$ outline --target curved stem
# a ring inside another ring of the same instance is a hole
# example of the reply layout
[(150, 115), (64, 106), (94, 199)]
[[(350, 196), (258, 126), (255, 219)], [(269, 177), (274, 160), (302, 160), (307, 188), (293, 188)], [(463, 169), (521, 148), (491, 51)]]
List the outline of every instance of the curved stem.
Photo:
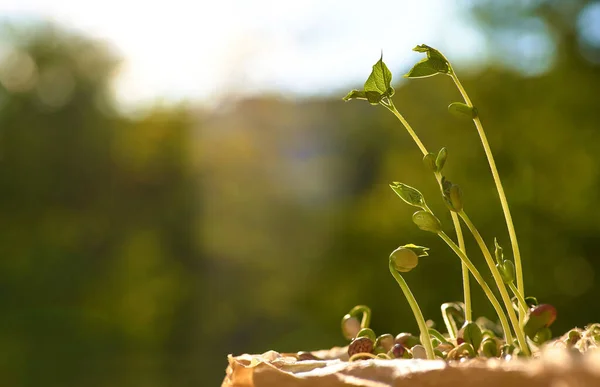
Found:
[[(501, 204), (507, 225), (515, 264), (517, 284), (518, 289), (521, 294), (525, 294), (521, 258), (516, 233), (508, 204), (491, 149), (480, 120), (479, 117), (475, 117), (473, 120), (481, 140), (499, 196)], [(471, 100), (454, 72), (452, 72), (451, 76), (454, 82), (468, 106), (473, 107)], [(519, 314), (519, 321), (522, 323), (525, 316), (521, 311)]]
[(521, 313), (526, 314), (528, 307), (526, 302), (523, 296), (518, 290), (515, 285), (514, 282), (509, 282), (508, 286), (517, 299), (519, 304), (519, 308), (521, 309)]
[(517, 337), (521, 350), (528, 356), (530, 355), (530, 351), (523, 330), (512, 306), (512, 301), (500, 274), (494, 263), (494, 260), (477, 229), (463, 210), (459, 214), (473, 235), (480, 248), (491, 271), (494, 279), (499, 290)]
[(389, 266), (389, 270), (402, 290), (411, 308), (420, 330), (422, 344), (426, 350), (427, 358), (431, 360), (435, 359), (435, 356), (432, 345), (428, 327), (427, 326), (425, 320), (414, 296), (410, 290), (407, 284), (399, 272), (396, 271), (390, 261)]
[(452, 249), (466, 265), (481, 287), (494, 308), (500, 320), (501, 325), (504, 331), (506, 342), (512, 343), (513, 339), (509, 323), (505, 313), (496, 297), (477, 269), (470, 260), (448, 236), (443, 232), (437, 233)]
[(431, 336), (433, 336), (438, 339), (441, 343), (448, 343), (448, 339), (447, 339), (438, 331), (432, 328), (428, 328), (430, 329), (428, 330)]
[(368, 306), (364, 305), (358, 305), (354, 307), (353, 307), (349, 313), (349, 315), (355, 317), (357, 314), (362, 313), (361, 328), (361, 329), (366, 328), (368, 328), (370, 325), (371, 314), (371, 310)]
[[(398, 118), (415, 142), (424, 156), (429, 153), (427, 149), (421, 141), (414, 130), (402, 115), (397, 110), (391, 99), (389, 99), (387, 104), (382, 104)], [(461, 262), (461, 269), (462, 273), (465, 311), (465, 319), (468, 321), (472, 321), (472, 313), (471, 298), (469, 273), (467, 267)], [(457, 214), (451, 211), (451, 215), (456, 234), (459, 247), (465, 254), (466, 252), (465, 244), (460, 223)], [(434, 172), (435, 176), (441, 191), (443, 192), (443, 188), (441, 182), (442, 176), (440, 172)]]
[(444, 303), (441, 307), (442, 315), (444, 322), (446, 326), (451, 339), (453, 340), (456, 339), (458, 328), (453, 316), (448, 312), (454, 310), (457, 315), (459, 312), (455, 306), (459, 306), (455, 303)]

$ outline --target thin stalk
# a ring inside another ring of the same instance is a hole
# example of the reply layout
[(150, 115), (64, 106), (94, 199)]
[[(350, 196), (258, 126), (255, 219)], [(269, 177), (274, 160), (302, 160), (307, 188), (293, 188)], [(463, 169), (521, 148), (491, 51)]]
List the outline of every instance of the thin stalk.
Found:
[(518, 301), (521, 312), (525, 314), (527, 311), (528, 307), (526, 302), (523, 296), (518, 290), (514, 283), (515, 282), (511, 282), (507, 284), (509, 285), (508, 286), (512, 292), (516, 297)]
[(513, 339), (511, 331), (511, 327), (505, 313), (496, 297), (477, 269), (470, 260), (450, 238), (443, 231), (438, 234), (450, 247), (466, 265), (471, 273), (482, 288), (495, 310), (500, 320), (501, 325), (503, 329), (507, 343), (512, 343)]
[[(506, 197), (495, 162), (490, 146), (484, 131), (479, 117), (475, 117), (473, 120), (481, 140), (500, 199), (501, 204), (504, 214), (510, 238), (515, 264), (517, 284), (517, 288), (521, 294), (525, 294), (524, 287), (523, 275), (521, 257), (515, 230), (512, 218)], [(453, 70), (450, 75), (465, 101), (466, 104), (473, 108), (471, 100)], [(519, 314), (519, 321), (522, 323), (526, 315), (520, 311)]]
[(519, 321), (512, 306), (512, 301), (500, 274), (494, 263), (494, 260), (477, 229), (463, 210), (459, 214), (473, 235), (477, 242), (492, 273), (494, 279), (499, 290), (517, 337), (521, 350), (528, 356), (531, 354), (523, 331), (521, 328)]
[[(389, 98), (388, 103), (382, 104), (395, 115), (403, 125), (415, 142), (425, 157), (429, 152), (405, 118), (401, 115), (395, 107), (392, 100)], [(465, 264), (461, 262), (465, 310), (465, 319), (468, 321), (472, 321), (472, 307), (469, 272)], [(457, 238), (459, 247), (466, 255), (466, 249), (463, 235), (460, 223), (457, 214), (451, 211), (451, 215)], [(435, 172), (435, 176), (441, 191), (443, 192), (443, 188), (441, 182), (442, 176), (440, 172)]]
[(411, 308), (420, 330), (422, 344), (426, 350), (427, 358), (431, 360), (435, 359), (435, 355), (433, 349), (429, 332), (429, 329), (426, 324), (425, 320), (414, 296), (410, 290), (407, 284), (399, 272), (395, 270), (391, 262), (389, 264), (389, 270), (402, 290)]
[(362, 313), (361, 328), (368, 328), (370, 325), (371, 314), (371, 310), (368, 306), (364, 305), (356, 305), (349, 313), (350, 315), (354, 317), (360, 313)]

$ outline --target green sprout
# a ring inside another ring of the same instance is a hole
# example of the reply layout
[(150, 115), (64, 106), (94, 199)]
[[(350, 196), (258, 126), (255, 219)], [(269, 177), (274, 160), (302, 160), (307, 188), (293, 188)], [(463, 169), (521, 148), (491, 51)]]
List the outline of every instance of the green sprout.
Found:
[(407, 272), (411, 270), (415, 267), (419, 256), (428, 256), (427, 248), (411, 245), (402, 246), (391, 253), (389, 260), (389, 268), (390, 272), (402, 290), (413, 312), (421, 333), (421, 341), (425, 349), (426, 353), (428, 359), (434, 359), (435, 357), (428, 328), (420, 308), (414, 296), (400, 273), (401, 272)]
[[(412, 50), (427, 54), (404, 77), (409, 78), (422, 78), (442, 74), (450, 76), (463, 97), (464, 102), (453, 102), (448, 107), (449, 112), (458, 117), (469, 119), (474, 122), (487, 158), (503, 211), (511, 243), (514, 262), (504, 257), (502, 248), (495, 239), (495, 260), (481, 235), (466, 213), (462, 189), (441, 173), (448, 159), (448, 151), (444, 146), (436, 153), (429, 152), (412, 127), (395, 106), (392, 99), (395, 91), (391, 84), (393, 75), (381, 58), (376, 62), (362, 90), (353, 90), (344, 97), (345, 101), (356, 99), (367, 100), (370, 104), (383, 106), (400, 121), (423, 155), (423, 162), (436, 178), (442, 199), (450, 213), (456, 235), (456, 242), (446, 234), (440, 221), (428, 206), (423, 196), (417, 189), (399, 182), (389, 184), (393, 191), (406, 203), (418, 209), (412, 216), (413, 222), (422, 230), (434, 233), (445, 242), (461, 261), (464, 297), (464, 303), (446, 303), (442, 305), (442, 314), (448, 333), (444, 335), (427, 325), (414, 296), (400, 273), (408, 273), (417, 266), (419, 257), (426, 256), (429, 249), (410, 244), (402, 246), (390, 254), (389, 265), (390, 272), (401, 288), (410, 305), (420, 330), (420, 344), (413, 341), (407, 346), (406, 338), (415, 336), (405, 333), (396, 336), (396, 352), (390, 350), (390, 334), (385, 335), (387, 343), (384, 347), (377, 343), (375, 352), (382, 354), (387, 350), (386, 356), (391, 358), (405, 356), (405, 348), (416, 358), (425, 354), (428, 359), (441, 358), (451, 360), (480, 355), (488, 357), (520, 355), (531, 356), (530, 343), (541, 344), (551, 338), (550, 326), (556, 318), (556, 310), (549, 304), (539, 305), (534, 297), (525, 297), (521, 259), (515, 229), (497, 168), (478, 113), (459, 80), (451, 64), (441, 52), (426, 45), (419, 45)], [(470, 274), (474, 277), (493, 307), (499, 320), (502, 332), (490, 321), (484, 318), (473, 322), (470, 289)], [(483, 255), (503, 304), (501, 304), (486, 281), (467, 255), (461, 225), (461, 219), (471, 233)], [(355, 327), (354, 340), (364, 337), (374, 340), (375, 334), (358, 335)], [(356, 316), (348, 314), (346, 325), (357, 324)], [(515, 307), (508, 291), (514, 296)]]

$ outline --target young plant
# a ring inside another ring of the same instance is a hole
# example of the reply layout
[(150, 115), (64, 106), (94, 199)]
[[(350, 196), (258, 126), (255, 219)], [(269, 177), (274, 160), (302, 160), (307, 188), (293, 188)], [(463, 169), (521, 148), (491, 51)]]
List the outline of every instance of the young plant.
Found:
[[(485, 152), (501, 204), (510, 238), (516, 268), (517, 288), (520, 294), (524, 294), (524, 285), (520, 252), (515, 229), (503, 186), (498, 172), (492, 152), (477, 111), (461, 83), (452, 66), (445, 56), (439, 51), (426, 45), (422, 44), (412, 50), (423, 53), (426, 53), (426, 57), (415, 65), (405, 76), (408, 78), (420, 78), (443, 74), (450, 76), (461, 94), (465, 103), (457, 102), (451, 103), (448, 108), (451, 113), (469, 118), (473, 120)], [(519, 321), (522, 322), (525, 317), (524, 313), (519, 312)]]
[[(464, 307), (457, 303), (447, 303), (442, 306), (442, 312), (448, 332), (448, 339), (426, 327), (421, 311), (400, 272), (410, 271), (418, 263), (418, 255), (404, 246), (393, 252), (389, 263), (390, 271), (402, 289), (411, 306), (421, 332), (421, 341), (428, 358), (435, 356), (451, 359), (474, 356), (479, 351), (484, 356), (510, 355), (517, 349), (521, 355), (530, 356), (531, 352), (527, 338), (538, 344), (547, 340), (550, 334), (549, 327), (556, 319), (556, 311), (552, 306), (532, 304), (531, 297), (524, 297), (521, 261), (514, 227), (504, 192), (490, 148), (477, 111), (462, 86), (451, 64), (442, 53), (426, 45), (419, 45), (413, 50), (427, 54), (426, 58), (416, 64), (404, 77), (419, 78), (442, 74), (450, 76), (461, 93), (466, 103), (454, 102), (448, 107), (451, 113), (474, 121), (487, 157), (504, 213), (511, 242), (515, 263), (504, 258), (501, 247), (495, 241), (495, 262), (481, 235), (464, 210), (462, 192), (459, 186), (449, 181), (442, 173), (448, 154), (446, 147), (435, 153), (430, 153), (411, 126), (395, 107), (392, 98), (396, 90), (391, 86), (392, 74), (381, 58), (374, 66), (362, 90), (353, 90), (345, 96), (343, 100), (363, 99), (374, 105), (382, 105), (397, 117), (423, 154), (423, 162), (434, 174), (444, 201), (451, 214), (457, 238), (458, 245), (445, 233), (439, 220), (427, 205), (421, 193), (414, 188), (402, 183), (394, 183), (390, 185), (394, 192), (407, 203), (420, 209), (413, 214), (413, 221), (420, 229), (437, 234), (455, 253), (460, 259), (463, 272)], [(469, 272), (474, 276), (493, 306), (501, 324), (504, 335), (504, 345), (487, 326), (472, 321), (469, 276)], [(466, 253), (459, 218), (463, 221), (477, 242), (503, 301), (505, 310)], [(507, 286), (516, 298), (518, 317), (514, 310)], [(464, 324), (459, 331), (455, 317), (464, 317)], [(391, 258), (395, 255), (402, 258)], [(513, 331), (516, 337), (513, 341)]]

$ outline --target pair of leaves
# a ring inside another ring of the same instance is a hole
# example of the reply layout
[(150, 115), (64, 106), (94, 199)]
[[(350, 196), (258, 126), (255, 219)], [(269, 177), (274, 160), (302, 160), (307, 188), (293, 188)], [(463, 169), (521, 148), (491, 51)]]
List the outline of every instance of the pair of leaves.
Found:
[(436, 172), (441, 172), (446, 161), (447, 157), (447, 149), (443, 146), (437, 154), (437, 155), (433, 153), (429, 153), (424, 156), (423, 160), (425, 164), (431, 171)]
[(413, 68), (403, 77), (410, 78), (421, 78), (433, 76), (440, 73), (443, 74), (452, 74), (452, 67), (445, 57), (437, 50), (424, 44), (414, 47), (413, 51), (424, 53), (426, 53), (427, 57), (423, 59), (413, 66)]
[(373, 105), (379, 104), (383, 98), (390, 98), (394, 95), (395, 91), (391, 85), (392, 73), (383, 61), (381, 56), (379, 61), (373, 66), (372, 71), (364, 85), (363, 90), (353, 90), (346, 95), (343, 99), (346, 101), (353, 99), (361, 99), (366, 100)]

